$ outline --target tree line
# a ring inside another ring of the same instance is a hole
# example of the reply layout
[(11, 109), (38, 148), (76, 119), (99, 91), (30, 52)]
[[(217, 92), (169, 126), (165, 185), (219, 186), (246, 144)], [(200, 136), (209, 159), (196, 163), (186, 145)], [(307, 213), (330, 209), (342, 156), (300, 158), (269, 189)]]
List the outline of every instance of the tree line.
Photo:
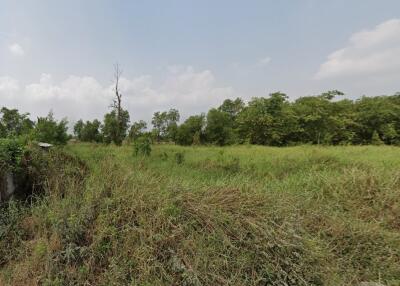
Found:
[(74, 135), (67, 135), (68, 123), (66, 119), (57, 121), (51, 112), (48, 116), (37, 118), (36, 122), (32, 121), (27, 113), (22, 114), (17, 110), (4, 107), (0, 110), (0, 138), (20, 137), (57, 144), (64, 144), (71, 138), (86, 142), (114, 143), (120, 145), (124, 142), (131, 142), (145, 138), (154, 142), (173, 142), (180, 145), (216, 144), (220, 146), (246, 143), (273, 146), (288, 146), (302, 144), (348, 145), (377, 144), (400, 145), (400, 93), (388, 96), (362, 97), (355, 100), (341, 98), (342, 92), (335, 90), (326, 92), (319, 95), (302, 97), (290, 102), (288, 96), (280, 92), (275, 92), (266, 97), (256, 97), (246, 103), (241, 99), (227, 99), (219, 106), (201, 114), (193, 115), (180, 123), (180, 115), (177, 109), (155, 112), (151, 122), (153, 128), (148, 128), (147, 123), (142, 120), (130, 124), (129, 112), (122, 108), (122, 96), (119, 91), (117, 82), (115, 89), (115, 99), (109, 113), (105, 114), (102, 122), (98, 120), (88, 121), (78, 120), (74, 126), (73, 131)]

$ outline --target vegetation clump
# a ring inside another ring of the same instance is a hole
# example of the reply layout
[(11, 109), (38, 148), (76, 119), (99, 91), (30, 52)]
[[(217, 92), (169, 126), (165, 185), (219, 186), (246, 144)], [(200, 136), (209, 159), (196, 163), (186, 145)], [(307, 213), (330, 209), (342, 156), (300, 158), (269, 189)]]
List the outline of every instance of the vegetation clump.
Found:
[(175, 155), (175, 160), (178, 165), (182, 164), (183, 162), (184, 164), (185, 156), (184, 158), (184, 153), (182, 152), (176, 152)]
[(133, 148), (134, 146), (134, 153), (136, 156), (139, 155), (150, 156), (151, 152), (151, 141), (149, 137), (143, 136), (144, 137), (140, 137), (134, 141)]
[(21, 143), (14, 139), (0, 139), (0, 174), (6, 171), (12, 171), (17, 169), (20, 165), (23, 153), (23, 146)]

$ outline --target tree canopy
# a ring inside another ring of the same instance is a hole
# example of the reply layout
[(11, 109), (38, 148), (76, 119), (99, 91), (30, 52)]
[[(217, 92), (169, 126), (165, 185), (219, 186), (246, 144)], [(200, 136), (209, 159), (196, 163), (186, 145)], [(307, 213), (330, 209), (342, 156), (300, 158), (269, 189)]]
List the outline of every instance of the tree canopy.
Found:
[(46, 142), (48, 143), (61, 145), (66, 143), (68, 140), (68, 136), (67, 132), (68, 128), (68, 121), (65, 119), (58, 121), (54, 118), (52, 111), (45, 117), (38, 117), (34, 131), (34, 138), (38, 141)]
[[(98, 120), (88, 121), (78, 120), (73, 127), (74, 136), (81, 141), (113, 143), (121, 145), (124, 140), (135, 141), (144, 136), (154, 142), (170, 142), (182, 145), (215, 144), (220, 146), (245, 143), (275, 146), (285, 146), (301, 144), (345, 145), (350, 144), (377, 144), (400, 145), (400, 92), (390, 96), (362, 97), (354, 100), (343, 98), (343, 92), (334, 90), (313, 96), (306, 96), (290, 101), (287, 95), (281, 92), (275, 92), (266, 97), (255, 97), (246, 103), (240, 98), (224, 100), (220, 106), (198, 115), (192, 115), (180, 124), (180, 112), (176, 109), (155, 112), (151, 122), (154, 128), (147, 132), (147, 122), (142, 120), (129, 124), (129, 112), (116, 103), (109, 113), (105, 114), (103, 122)], [(17, 110), (4, 107), (0, 110), (0, 138), (11, 138), (23, 135), (35, 140), (58, 144), (64, 144), (68, 139), (66, 118), (57, 122), (52, 113), (45, 117), (39, 117), (36, 122), (31, 120), (28, 113), (21, 113)]]

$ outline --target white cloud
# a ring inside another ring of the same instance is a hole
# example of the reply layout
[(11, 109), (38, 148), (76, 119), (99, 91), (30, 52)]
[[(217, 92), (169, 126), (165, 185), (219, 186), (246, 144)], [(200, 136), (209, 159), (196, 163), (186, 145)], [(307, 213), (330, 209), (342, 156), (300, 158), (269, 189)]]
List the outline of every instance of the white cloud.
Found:
[(235, 94), (232, 87), (218, 87), (214, 76), (212, 72), (208, 70), (197, 72), (191, 66), (172, 66), (168, 68), (167, 74), (162, 82), (158, 86), (154, 86), (151, 76), (146, 75), (130, 79), (121, 79), (121, 91), (125, 98), (128, 109), (141, 118), (149, 119), (154, 111), (172, 108), (177, 108), (181, 113), (185, 117), (192, 114), (206, 111), (211, 107), (218, 105), (226, 98), (235, 96)]
[[(138, 76), (132, 79), (120, 78), (120, 90), (123, 95), (123, 103), (130, 113), (133, 120), (143, 119), (150, 120), (154, 111), (176, 108), (180, 111), (183, 118), (192, 114), (206, 111), (211, 107), (219, 105), (225, 98), (234, 97), (235, 93), (231, 87), (218, 87), (213, 72), (206, 70), (197, 72), (190, 66), (177, 66), (169, 68), (163, 81), (159, 85), (154, 84), (151, 76), (147, 75)], [(91, 119), (95, 118), (102, 119), (108, 109), (113, 97), (113, 85), (101, 85), (94, 77), (86, 77), (70, 76), (59, 83), (55, 83), (50, 74), (42, 74), (38, 82), (20, 86), (15, 79), (8, 77), (0, 78), (0, 101), (2, 105), (19, 108), (23, 112), (29, 112), (34, 116), (44, 116), (51, 108), (57, 117), (67, 117), (72, 121), (80, 119)]]
[(327, 61), (321, 65), (315, 77), (317, 79), (358, 76), (389, 76), (396, 73), (400, 75), (400, 19), (393, 19), (382, 23), (370, 30), (366, 30), (353, 34), (350, 38), (347, 46), (341, 49), (336, 51), (329, 55)]
[(260, 67), (266, 66), (270, 63), (271, 59), (270, 57), (265, 57), (263, 58), (258, 60), (257, 65), (258, 66), (262, 66)]
[(25, 53), (24, 49), (17, 43), (14, 43), (9, 46), (9, 50), (13, 55), (18, 56), (23, 56)]
[(17, 80), (13, 78), (9, 77), (0, 77), (0, 98), (11, 98), (13, 95), (19, 91), (19, 84)]

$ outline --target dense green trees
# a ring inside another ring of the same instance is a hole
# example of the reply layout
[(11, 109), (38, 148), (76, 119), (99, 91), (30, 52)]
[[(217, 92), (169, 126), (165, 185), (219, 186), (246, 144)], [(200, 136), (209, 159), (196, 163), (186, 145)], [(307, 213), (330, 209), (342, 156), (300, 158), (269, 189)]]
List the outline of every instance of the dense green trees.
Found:
[(135, 122), (133, 123), (130, 128), (129, 135), (129, 139), (131, 140), (135, 140), (142, 136), (147, 128), (147, 124), (145, 121), (141, 120), (137, 122)]
[(233, 128), (232, 124), (233, 122), (229, 113), (213, 108), (207, 114), (206, 122), (207, 122), (205, 130), (205, 135), (207, 142), (221, 146), (226, 145), (234, 142), (232, 141), (233, 137)]
[[(288, 96), (280, 92), (275, 92), (266, 97), (253, 98), (246, 104), (239, 98), (234, 100), (226, 99), (219, 107), (210, 109), (207, 113), (188, 117), (183, 123), (179, 124), (180, 116), (178, 110), (172, 109), (162, 112), (155, 112), (152, 119), (153, 130), (146, 132), (147, 123), (141, 120), (129, 125), (129, 113), (117, 104), (105, 115), (102, 123), (97, 120), (76, 122), (73, 129), (75, 137), (81, 141), (112, 143), (119, 145), (125, 140), (136, 141), (144, 136), (152, 141), (163, 142), (173, 142), (182, 145), (215, 144), (219, 146), (245, 143), (275, 146), (286, 146), (300, 144), (344, 145), (349, 144), (377, 144), (400, 145), (400, 93), (391, 96), (363, 97), (355, 100), (343, 99), (341, 91), (333, 90), (314, 96), (301, 97), (293, 101), (289, 101)], [(39, 118), (36, 123), (30, 120), (27, 114), (20, 114), (17, 110), (4, 108), (0, 109), (0, 138), (5, 138), (26, 135), (33, 140), (44, 141), (57, 144), (64, 144), (68, 140), (66, 120), (56, 121), (51, 112), (47, 117)]]
[(333, 106), (331, 103), (332, 96), (319, 95), (321, 96), (309, 96), (300, 98), (293, 104), (293, 108), (295, 111), (298, 119), (298, 123), (301, 130), (300, 141), (315, 144), (328, 143), (331, 129), (334, 127), (334, 121), (333, 116), (335, 115)]
[[(295, 144), (327, 144), (331, 145), (348, 144), (371, 144), (377, 140), (376, 136), (386, 144), (399, 144), (400, 103), (399, 94), (393, 96), (363, 97), (357, 100), (338, 99), (344, 93), (334, 90), (315, 96), (308, 96), (299, 98), (293, 102), (289, 102), (284, 94), (278, 93), (271, 94), (269, 98), (253, 98), (239, 115), (237, 119), (239, 134), (239, 138), (248, 140), (250, 143), (277, 146), (283, 146)], [(373, 141), (373, 133), (376, 132), (375, 138)]]
[(6, 138), (10, 139), (21, 138), (25, 139), (22, 141), (31, 140), (41, 141), (54, 144), (65, 144), (68, 139), (67, 128), (68, 121), (65, 119), (58, 121), (54, 118), (52, 111), (45, 117), (38, 117), (36, 122), (31, 120), (28, 113), (21, 114), (17, 109), (10, 109), (3, 107), (0, 111), (0, 138)]
[(112, 110), (112, 111), (104, 116), (104, 123), (102, 127), (103, 140), (105, 143), (109, 143), (113, 142), (117, 145), (121, 145), (126, 136), (129, 124), (129, 112), (125, 110), (121, 110), (119, 117), (116, 110)]
[(385, 144), (396, 144), (400, 143), (400, 131), (399, 127), (400, 119), (400, 113), (399, 94), (391, 97), (384, 96), (374, 97), (363, 97), (356, 102), (357, 122), (359, 124), (358, 133), (361, 143), (369, 143), (373, 136), (374, 132), (378, 133), (379, 138), (383, 140)]
[[(267, 98), (254, 98), (233, 117), (233, 133), (238, 135), (233, 141), (237, 143), (248, 142), (254, 144), (277, 146), (284, 146), (296, 144), (328, 144), (332, 145), (347, 144), (375, 144), (380, 140), (386, 144), (400, 144), (400, 93), (392, 96), (364, 97), (357, 100), (339, 99), (344, 94), (339, 91), (335, 90), (315, 96), (308, 96), (299, 98), (293, 102), (288, 101), (287, 95), (278, 92), (272, 94)], [(225, 142), (232, 142), (231, 139)]]
[(220, 107), (209, 110), (206, 117), (190, 117), (177, 128), (176, 144), (187, 145), (205, 143), (221, 145), (248, 143), (275, 146), (285, 146), (299, 144), (323, 144), (330, 145), (363, 144), (400, 144), (400, 93), (392, 96), (364, 97), (354, 100), (339, 98), (344, 94), (336, 89), (314, 96), (306, 96), (290, 102), (286, 94), (279, 92), (273, 93), (266, 97), (254, 98), (246, 104), (240, 99), (230, 100), (225, 100)]
[(82, 136), (81, 133), (82, 135), (82, 130), (84, 126), (85, 123), (81, 119), (77, 121), (74, 126), (73, 131), (76, 138), (81, 140)]
[(25, 134), (30, 133), (34, 126), (34, 122), (29, 119), (29, 113), (20, 114), (17, 109), (9, 109), (3, 106), (0, 111), (0, 138), (18, 136)]
[[(105, 114), (103, 124), (98, 120), (89, 121), (83, 122), (83, 120), (78, 120), (75, 124), (73, 129), (75, 137), (79, 140), (85, 142), (103, 142), (109, 144), (113, 142), (117, 145), (121, 145), (123, 141), (126, 137), (129, 124), (129, 114), (127, 110), (122, 110), (121, 115), (121, 123), (118, 119), (116, 110), (113, 110), (109, 113)], [(133, 128), (133, 124), (131, 128)]]
[(178, 127), (176, 139), (176, 143), (183, 145), (198, 145), (204, 142), (204, 136), (205, 118), (204, 114), (199, 115), (191, 116), (187, 119)]
[(153, 133), (157, 142), (164, 140), (168, 140), (175, 141), (177, 132), (178, 123), (180, 119), (180, 115), (178, 110), (174, 109), (170, 109), (169, 111), (159, 112), (155, 112), (152, 119), (153, 129)]
[(244, 109), (245, 105), (245, 104), (242, 99), (238, 98), (234, 99), (236, 100), (226, 99), (218, 109), (220, 111), (222, 111), (228, 113), (230, 117), (230, 119), (234, 121), (240, 112)]
[(238, 116), (237, 122), (239, 130), (240, 138), (247, 141), (252, 144), (256, 144), (278, 146), (287, 145), (293, 141), (297, 141), (299, 130), (298, 119), (288, 100), (287, 96), (282, 93), (278, 92), (270, 95), (270, 98), (253, 98)]
[(81, 120), (78, 121), (74, 126), (74, 134), (79, 141), (90, 142), (102, 142), (103, 137), (100, 130), (101, 126), (101, 122), (96, 119), (92, 121), (86, 121), (86, 123), (85, 123)]

